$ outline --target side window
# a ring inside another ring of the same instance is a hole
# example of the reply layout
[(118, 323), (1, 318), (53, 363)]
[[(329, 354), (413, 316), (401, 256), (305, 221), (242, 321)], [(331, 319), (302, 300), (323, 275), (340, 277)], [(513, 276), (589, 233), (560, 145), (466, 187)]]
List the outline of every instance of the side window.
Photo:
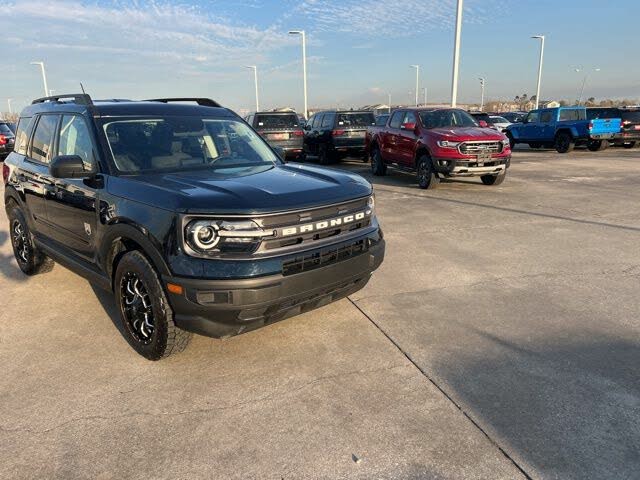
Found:
[(317, 115), (314, 121), (313, 128), (317, 130), (320, 126), (322, 122), (324, 115), (320, 114), (318, 115)]
[(526, 118), (526, 123), (538, 123), (539, 119), (539, 112), (535, 111), (533, 111), (529, 113)]
[(552, 111), (544, 111), (540, 113), (540, 115), (539, 119), (540, 123), (552, 123), (553, 113)]
[(93, 146), (90, 133), (86, 123), (84, 119), (77, 115), (63, 115), (58, 144), (58, 155), (77, 155), (81, 157), (84, 165), (85, 170), (92, 170), (95, 160)]
[(315, 122), (316, 116), (317, 115), (313, 115), (307, 120), (306, 124), (309, 128), (313, 127), (313, 123)]
[(409, 123), (413, 123), (413, 124), (417, 123), (417, 120), (415, 115), (414, 112), (408, 111), (406, 114), (402, 123), (404, 124)]
[(33, 127), (34, 119), (31, 117), (24, 117), (19, 120), (17, 128), (16, 135), (14, 150), (18, 153), (22, 155), (27, 155), (27, 150), (29, 137)]
[(54, 132), (59, 119), (59, 115), (41, 115), (38, 121), (31, 145), (31, 152), (30, 157), (34, 160), (45, 163), (50, 161), (50, 152), (54, 136)]
[(328, 128), (332, 128), (335, 121), (335, 115), (330, 113), (328, 113), (323, 116), (322, 125), (322, 129)]
[(403, 111), (398, 111), (393, 113), (389, 126), (393, 128), (399, 129), (405, 114), (405, 112)]

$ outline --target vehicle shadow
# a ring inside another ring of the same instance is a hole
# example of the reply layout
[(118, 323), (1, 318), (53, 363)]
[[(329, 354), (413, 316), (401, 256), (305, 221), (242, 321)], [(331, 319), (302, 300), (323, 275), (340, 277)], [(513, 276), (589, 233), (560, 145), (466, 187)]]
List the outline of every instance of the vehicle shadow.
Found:
[(91, 283), (89, 284), (102, 308), (116, 328), (125, 339), (126, 337), (126, 333), (120, 317), (113, 293), (103, 289)]
[[(12, 253), (8, 254), (0, 253), (0, 274), (6, 278), (13, 281), (22, 282), (26, 281), (27, 277), (19, 268)], [(1, 247), (10, 242), (8, 233), (0, 230), (0, 247)]]
[(457, 352), (455, 361), (435, 363), (434, 374), (450, 396), (466, 411), (472, 420), (483, 428), (531, 477), (575, 479), (596, 478), (626, 479), (637, 478), (640, 471), (640, 342), (610, 337), (588, 342), (560, 341), (553, 337), (534, 344), (513, 342), (485, 332), (475, 332), (493, 345), (479, 353)]

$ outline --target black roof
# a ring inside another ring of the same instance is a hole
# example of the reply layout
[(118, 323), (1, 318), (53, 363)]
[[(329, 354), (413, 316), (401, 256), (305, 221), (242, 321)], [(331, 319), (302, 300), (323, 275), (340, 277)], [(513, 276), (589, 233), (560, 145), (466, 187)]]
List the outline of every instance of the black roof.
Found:
[[(37, 113), (55, 112), (78, 113), (89, 113), (96, 117), (125, 116), (171, 115), (180, 116), (204, 116), (237, 117), (235, 113), (213, 101), (208, 99), (164, 99), (137, 101), (120, 99), (100, 100), (93, 100), (86, 94), (71, 95), (48, 97), (36, 100), (21, 112), (21, 116), (31, 116)], [(178, 102), (194, 101), (198, 104), (179, 103)]]

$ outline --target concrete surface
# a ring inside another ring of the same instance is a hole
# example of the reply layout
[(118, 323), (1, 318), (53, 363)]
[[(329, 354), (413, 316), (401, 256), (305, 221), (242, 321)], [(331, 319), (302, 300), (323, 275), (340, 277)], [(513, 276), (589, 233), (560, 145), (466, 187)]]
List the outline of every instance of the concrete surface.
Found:
[(48, 274), (24, 278), (12, 258), (4, 211), (0, 218), (0, 478), (510, 478), (636, 478), (640, 469), (640, 303), (638, 299), (640, 210), (640, 150), (611, 149), (596, 154), (580, 150), (564, 156), (550, 151), (518, 151), (506, 183), (490, 188), (473, 181), (444, 183), (437, 191), (420, 191), (411, 175), (396, 172), (382, 179), (369, 176), (368, 166), (356, 161), (337, 166), (361, 173), (376, 184), (378, 212), (388, 241), (387, 259), (370, 284), (350, 299), (224, 342), (196, 336), (184, 353), (155, 364), (138, 357), (120, 335), (112, 299), (60, 265)]

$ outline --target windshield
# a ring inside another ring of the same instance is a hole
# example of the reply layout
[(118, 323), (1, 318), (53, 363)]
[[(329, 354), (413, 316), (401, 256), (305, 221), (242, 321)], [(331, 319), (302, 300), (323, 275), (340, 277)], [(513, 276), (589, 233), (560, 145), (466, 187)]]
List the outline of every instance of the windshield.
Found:
[(477, 123), (471, 115), (461, 110), (438, 110), (434, 111), (420, 112), (420, 118), (423, 125), (426, 129), (438, 128), (449, 128), (472, 127), (478, 127)]
[(377, 117), (376, 117), (375, 121), (377, 126), (385, 126), (389, 117), (389, 115), (381, 115)]
[(337, 125), (343, 127), (364, 127), (372, 125), (375, 125), (375, 118), (373, 113), (337, 113)]
[(632, 111), (626, 111), (622, 110), (621, 113), (622, 120), (625, 122), (636, 123), (640, 123), (640, 110)]
[(274, 153), (260, 137), (244, 123), (234, 119), (222, 118), (211, 119), (192, 116), (179, 117), (173, 116), (158, 118), (130, 118), (105, 121), (103, 126), (118, 170), (129, 173), (171, 171), (204, 168), (217, 169), (246, 169), (258, 166), (271, 166), (280, 162)]
[(285, 128), (297, 128), (299, 125), (299, 120), (296, 114), (257, 114), (256, 117), (255, 128), (258, 129)]

